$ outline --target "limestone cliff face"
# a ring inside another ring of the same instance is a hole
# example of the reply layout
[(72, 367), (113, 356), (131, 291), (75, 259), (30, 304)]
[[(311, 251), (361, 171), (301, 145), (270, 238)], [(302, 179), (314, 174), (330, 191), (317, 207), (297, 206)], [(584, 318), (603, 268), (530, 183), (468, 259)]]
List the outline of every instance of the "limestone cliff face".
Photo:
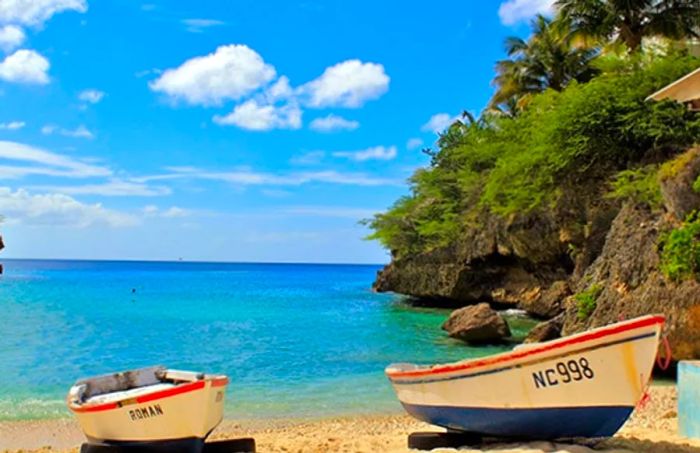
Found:
[[(563, 313), (564, 319), (562, 333), (567, 334), (645, 314), (661, 313), (667, 316), (667, 330), (675, 359), (700, 358), (700, 283), (694, 279), (672, 282), (660, 272), (659, 237), (679, 225), (687, 213), (700, 208), (700, 196), (691, 187), (700, 174), (700, 147), (687, 152), (672, 175), (664, 177), (661, 186), (664, 203), (662, 209), (652, 210), (646, 205), (627, 202), (624, 206), (603, 197), (606, 188), (570, 191), (552, 210), (509, 219), (485, 216), (477, 222), (480, 226), (465, 230), (461, 240), (449, 247), (395, 260), (378, 274), (374, 287), (378, 291), (391, 291), (416, 297), (428, 304), (457, 307), (485, 301), (497, 306), (517, 306), (540, 318), (549, 319)], [(588, 288), (595, 284), (600, 290), (593, 313), (584, 320), (579, 319), (577, 303), (573, 295)]]
[(572, 275), (580, 274), (602, 249), (604, 237), (618, 208), (616, 203), (603, 199), (598, 193), (578, 194), (572, 192), (572, 196), (563, 198), (553, 210), (505, 219), (496, 216), (484, 214), (475, 225), (464, 232), (460, 241), (447, 247), (422, 254), (394, 260), (378, 274), (374, 289), (381, 292), (390, 291), (425, 299), (430, 303), (448, 306), (459, 306), (486, 301), (496, 305), (520, 306), (540, 317), (554, 316), (562, 310), (551, 308), (550, 303), (559, 304), (559, 300), (543, 304), (551, 294), (550, 286), (568, 280)]

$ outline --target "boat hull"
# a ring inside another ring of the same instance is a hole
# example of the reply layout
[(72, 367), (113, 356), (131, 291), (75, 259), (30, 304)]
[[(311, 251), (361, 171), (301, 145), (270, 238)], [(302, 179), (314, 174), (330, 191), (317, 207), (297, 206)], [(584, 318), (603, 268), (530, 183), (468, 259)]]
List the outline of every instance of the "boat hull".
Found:
[(390, 366), (387, 373), (402, 404), (411, 415), (426, 422), (451, 429), (501, 437), (548, 439), (612, 436), (624, 423), (642, 397), (650, 378), (663, 319), (659, 317), (644, 317), (639, 320), (620, 324), (490, 357), (429, 368)]
[(208, 434), (222, 421), (227, 378), (196, 381), (135, 398), (88, 407), (70, 407), (76, 416), (83, 431), (91, 443), (101, 443), (127, 445), (169, 446), (171, 451), (175, 445), (184, 445), (185, 450), (196, 452)]

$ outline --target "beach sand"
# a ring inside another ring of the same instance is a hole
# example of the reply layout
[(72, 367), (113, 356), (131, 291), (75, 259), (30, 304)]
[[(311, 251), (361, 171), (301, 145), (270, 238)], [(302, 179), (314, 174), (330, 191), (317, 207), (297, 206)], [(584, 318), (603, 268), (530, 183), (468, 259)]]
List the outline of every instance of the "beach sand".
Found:
[[(407, 434), (416, 431), (435, 431), (439, 429), (416, 421), (406, 415), (375, 415), (313, 420), (246, 421), (226, 420), (216, 429), (211, 438), (218, 439), (241, 437), (255, 437), (260, 452), (310, 453), (325, 452), (408, 452), (406, 445)], [(650, 401), (636, 412), (617, 436), (596, 445), (577, 445), (542, 442), (481, 445), (478, 449), (466, 448), (459, 451), (473, 452), (528, 453), (551, 452), (566, 453), (621, 452), (700, 453), (700, 441), (684, 439), (677, 435), (676, 393), (673, 386), (660, 386), (652, 388)], [(0, 451), (42, 453), (53, 452), (77, 452), (83, 437), (73, 420), (48, 420), (40, 421), (0, 422)], [(440, 449), (435, 452), (452, 452), (454, 449)]]

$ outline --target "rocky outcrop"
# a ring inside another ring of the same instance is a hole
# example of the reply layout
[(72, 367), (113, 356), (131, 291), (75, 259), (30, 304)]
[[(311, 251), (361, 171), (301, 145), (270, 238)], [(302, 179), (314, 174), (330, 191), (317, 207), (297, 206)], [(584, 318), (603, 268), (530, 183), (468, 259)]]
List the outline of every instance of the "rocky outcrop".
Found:
[(562, 314), (552, 319), (539, 323), (531, 330), (526, 338), (525, 337), (524, 343), (537, 343), (552, 340), (560, 337), (564, 319), (564, 315)]
[(456, 338), (469, 343), (481, 343), (496, 342), (510, 336), (510, 330), (506, 321), (501, 315), (490, 307), (488, 303), (482, 303), (476, 305), (462, 308), (454, 311), (443, 325), (442, 329), (447, 331), (450, 337)]
[(552, 318), (562, 313), (564, 300), (571, 294), (571, 290), (568, 281), (564, 280), (560, 280), (554, 282), (550, 287), (542, 291), (538, 288), (530, 294), (526, 294), (521, 300), (518, 307), (526, 311), (536, 317), (547, 319)]
[(700, 148), (696, 148), (689, 151), (668, 163), (662, 168), (660, 186), (666, 209), (678, 219), (683, 219), (691, 212), (700, 206), (700, 193), (694, 190), (694, 184), (700, 175)]
[(434, 305), (457, 307), (486, 301), (497, 307), (514, 307), (526, 300), (531, 303), (520, 306), (538, 317), (554, 316), (561, 311), (561, 299), (566, 287), (562, 282), (577, 274), (582, 274), (602, 249), (606, 231), (619, 208), (616, 202), (605, 199), (600, 195), (601, 187), (596, 187), (589, 193), (579, 188), (562, 197), (560, 203), (552, 210), (505, 218), (484, 213), (462, 235), (462, 239), (449, 246), (429, 252), (395, 259), (378, 274), (373, 288), (380, 292), (390, 291), (415, 297)]
[(625, 205), (614, 221), (601, 254), (577, 284), (576, 291), (580, 292), (595, 285), (599, 288), (594, 311), (584, 320), (579, 318), (577, 301), (573, 297), (567, 298), (563, 331), (565, 335), (642, 315), (657, 313), (665, 315), (667, 319), (665, 330), (670, 342), (675, 360), (700, 358), (700, 285), (695, 279), (672, 283), (659, 270), (659, 257), (658, 244), (660, 234), (676, 226), (677, 218), (652, 212), (647, 206), (631, 204)]

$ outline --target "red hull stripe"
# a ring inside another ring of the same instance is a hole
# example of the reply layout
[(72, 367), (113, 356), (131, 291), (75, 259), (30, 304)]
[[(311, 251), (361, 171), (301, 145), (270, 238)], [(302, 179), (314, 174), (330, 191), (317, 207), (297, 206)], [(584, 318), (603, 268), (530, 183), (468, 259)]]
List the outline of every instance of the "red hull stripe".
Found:
[[(175, 387), (144, 395), (137, 397), (134, 404), (144, 403), (182, 394), (202, 389), (205, 387), (207, 381), (203, 380), (181, 385)], [(69, 406), (72, 411), (80, 413), (105, 411), (115, 409), (122, 407), (119, 402), (111, 402), (102, 404), (90, 406), (83, 406), (79, 407)]]
[(432, 368), (392, 372), (387, 372), (387, 375), (391, 378), (418, 377), (441, 374), (459, 371), (475, 369), (497, 364), (501, 364), (562, 348), (569, 346), (587, 342), (645, 327), (663, 324), (666, 319), (662, 316), (650, 316), (638, 320), (611, 326), (610, 328), (600, 330), (578, 336), (568, 339), (563, 339), (541, 347), (529, 349), (522, 351), (514, 351), (505, 355), (476, 360), (461, 364), (455, 364), (439, 365)]
[(225, 386), (229, 384), (229, 380), (226, 376), (221, 378), (216, 378), (211, 381), (212, 383), (212, 387), (220, 387)]

